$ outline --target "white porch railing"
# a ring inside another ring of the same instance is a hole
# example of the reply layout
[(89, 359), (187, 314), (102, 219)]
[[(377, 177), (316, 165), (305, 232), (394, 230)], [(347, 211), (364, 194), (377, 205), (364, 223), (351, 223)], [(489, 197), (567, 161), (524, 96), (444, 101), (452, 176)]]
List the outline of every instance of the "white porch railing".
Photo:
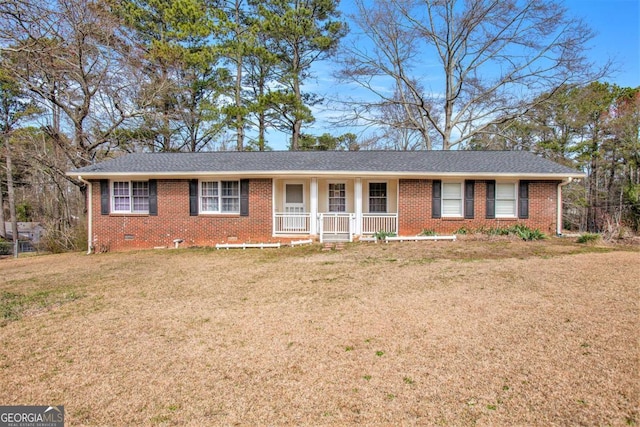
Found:
[(310, 213), (274, 213), (274, 230), (275, 234), (311, 234), (310, 223)]
[(354, 233), (355, 214), (349, 213), (321, 213), (318, 215), (319, 233), (320, 241), (321, 243), (328, 239), (333, 240), (340, 240), (352, 242)]
[(362, 216), (362, 234), (367, 235), (374, 234), (380, 231), (383, 231), (387, 233), (398, 233), (398, 215), (395, 213), (384, 214), (380, 213), (364, 213)]
[[(353, 235), (359, 232), (356, 227), (356, 215), (353, 213), (318, 213), (317, 233), (321, 240), (327, 236), (352, 241)], [(274, 214), (273, 220), (274, 224), (274, 234), (281, 235), (298, 234), (303, 235), (316, 234), (316, 230), (311, 229), (311, 213), (283, 213), (279, 212)], [(395, 213), (384, 214), (380, 213), (363, 213), (361, 219), (361, 235), (371, 235), (381, 231), (398, 234), (398, 215)]]

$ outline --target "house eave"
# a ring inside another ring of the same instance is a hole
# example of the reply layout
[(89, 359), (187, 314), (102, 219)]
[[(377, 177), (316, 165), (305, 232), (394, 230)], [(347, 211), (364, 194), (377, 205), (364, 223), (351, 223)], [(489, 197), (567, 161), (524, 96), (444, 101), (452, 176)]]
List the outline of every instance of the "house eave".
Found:
[(474, 172), (394, 171), (316, 171), (312, 170), (298, 171), (283, 170), (265, 171), (248, 171), (191, 171), (169, 172), (88, 172), (81, 173), (70, 171), (66, 176), (79, 177), (90, 180), (107, 179), (197, 179), (221, 177), (264, 178), (308, 178), (312, 177), (351, 178), (391, 178), (414, 179), (454, 179), (458, 178), (471, 179), (507, 179), (554, 180), (580, 179), (586, 175), (580, 173), (570, 174), (546, 173), (516, 173)]

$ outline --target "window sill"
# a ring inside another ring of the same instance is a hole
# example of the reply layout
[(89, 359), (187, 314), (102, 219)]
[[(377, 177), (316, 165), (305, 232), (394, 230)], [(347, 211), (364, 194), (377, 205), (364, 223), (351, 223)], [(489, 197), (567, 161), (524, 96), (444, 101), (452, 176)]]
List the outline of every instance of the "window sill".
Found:
[(203, 217), (228, 218), (233, 218), (240, 217), (240, 213), (215, 213), (201, 212), (197, 215)]
[(461, 216), (451, 217), (443, 217), (445, 216), (441, 217), (441, 220), (446, 221), (464, 221), (465, 219), (465, 218)]
[(148, 212), (146, 213), (141, 213), (125, 212), (113, 212), (109, 214), (109, 216), (116, 217), (146, 217), (151, 215)]

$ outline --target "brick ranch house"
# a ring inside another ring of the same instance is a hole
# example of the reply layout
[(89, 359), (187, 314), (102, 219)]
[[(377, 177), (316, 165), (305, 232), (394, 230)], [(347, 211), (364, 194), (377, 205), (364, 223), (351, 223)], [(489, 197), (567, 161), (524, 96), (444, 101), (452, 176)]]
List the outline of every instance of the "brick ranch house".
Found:
[(174, 246), (174, 240), (181, 240), (183, 246), (208, 246), (228, 242), (248, 243), (287, 242), (293, 239), (351, 240), (383, 230), (403, 236), (416, 235), (426, 228), (441, 234), (452, 233), (460, 228), (505, 227), (518, 223), (549, 233), (562, 233), (561, 187), (584, 174), (526, 152), (504, 151), (415, 151), (297, 152), (270, 152), (137, 153), (127, 155), (68, 172), (72, 176), (87, 183), (89, 245), (97, 250), (117, 250)]

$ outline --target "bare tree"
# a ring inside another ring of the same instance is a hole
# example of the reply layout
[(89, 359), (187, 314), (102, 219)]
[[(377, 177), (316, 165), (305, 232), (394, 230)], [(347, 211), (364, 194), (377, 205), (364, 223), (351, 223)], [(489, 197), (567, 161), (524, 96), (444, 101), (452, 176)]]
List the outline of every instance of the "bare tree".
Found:
[[(423, 119), (425, 133), (435, 129), (443, 149), (450, 149), (459, 146), (496, 125), (505, 123), (524, 114), (534, 105), (545, 100), (543, 93), (552, 96), (558, 88), (583, 84), (600, 78), (608, 69), (609, 64), (597, 69), (586, 57), (586, 44), (594, 35), (582, 20), (568, 16), (566, 9), (554, 0), (380, 0), (372, 4), (363, 0), (356, 0), (358, 14), (352, 17), (362, 34), (343, 47), (340, 57), (341, 69), (338, 75), (341, 79), (367, 89), (373, 95), (374, 101), (352, 100), (353, 118), (371, 118), (367, 111), (372, 105), (395, 104), (419, 111)], [(407, 97), (395, 97), (398, 86), (412, 95)]]
[(11, 151), (10, 144), (7, 139), (4, 142), (6, 166), (7, 185), (8, 193), (10, 217), (13, 245), (13, 256), (17, 259), (19, 251), (18, 249), (19, 241), (19, 237), (16, 212), (15, 193), (13, 179), (12, 156)]
[[(0, 142), (4, 149), (6, 169), (7, 191), (8, 195), (10, 218), (12, 233), (14, 257), (18, 257), (18, 248), (19, 240), (16, 211), (15, 194), (13, 174), (14, 172), (13, 165), (12, 142), (11, 140), (18, 126), (23, 122), (33, 117), (38, 111), (32, 104), (26, 101), (19, 87), (15, 81), (5, 75), (4, 69), (0, 67)], [(3, 222), (2, 227), (5, 234), (4, 225), (4, 212), (1, 218)]]
[[(0, 48), (3, 56), (6, 73), (45, 111), (49, 112), (45, 120), (44, 128), (55, 143), (62, 148), (70, 164), (75, 167), (85, 166), (113, 147), (114, 132), (139, 112), (130, 100), (134, 98), (138, 79), (133, 74), (128, 58), (136, 58), (136, 54), (119, 32), (120, 24), (102, 4), (88, 0), (35, 0), (26, 4), (19, 2), (6, 2), (0, 10)], [(58, 167), (43, 158), (43, 162), (52, 168)], [(83, 183), (67, 177), (83, 189)], [(59, 170), (63, 177), (66, 170)]]
[(5, 238), (6, 238), (6, 229), (4, 211), (4, 201), (2, 185), (1, 186), (2, 181), (0, 178), (0, 237)]

